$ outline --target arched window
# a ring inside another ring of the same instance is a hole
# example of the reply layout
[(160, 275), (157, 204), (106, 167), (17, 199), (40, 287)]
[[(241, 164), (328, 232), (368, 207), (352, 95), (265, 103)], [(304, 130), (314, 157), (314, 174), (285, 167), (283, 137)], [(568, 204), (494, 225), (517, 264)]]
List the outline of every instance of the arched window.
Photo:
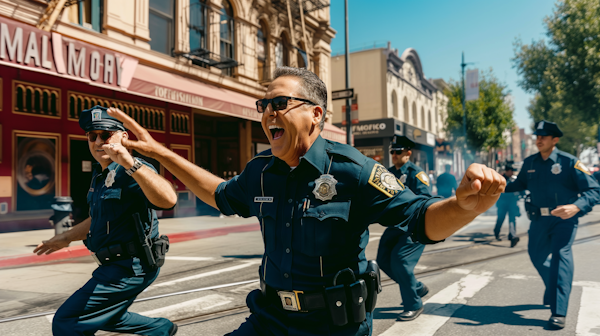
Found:
[(417, 114), (417, 109), (416, 104), (417, 103), (413, 102), (412, 107), (412, 124), (415, 126), (417, 126), (418, 119)]
[(302, 42), (299, 45), (299, 49), (297, 49), (297, 62), (298, 68), (307, 68), (307, 60), (304, 59), (307, 57), (306, 53), (306, 49)]
[(268, 71), (268, 40), (266, 32), (265, 25), (261, 24), (257, 32), (257, 48), (256, 46), (257, 54), (257, 58), (258, 80), (263, 81), (269, 78)]
[(396, 91), (394, 90), (393, 90), (391, 95), (391, 99), (393, 116), (394, 118), (398, 118), (399, 120), (398, 104)]
[(276, 50), (277, 66), (289, 66), (289, 55), (290, 49), (289, 44), (289, 40), (285, 34), (281, 34), (281, 42), (279, 42), (277, 46), (278, 50)]
[(207, 10), (203, 0), (190, 0), (189, 14), (190, 18), (189, 28), (190, 44), (190, 51), (196, 51), (200, 49), (207, 49)]
[[(223, 9), (222, 7), (220, 18), (220, 55), (230, 59), (234, 59), (234, 32), (233, 9), (231, 3), (227, 0), (223, 0), (222, 3)], [(223, 69), (223, 74), (230, 76), (232, 75), (232, 68)]]
[(403, 104), (403, 117), (404, 117), (403, 121), (407, 123), (409, 122), (409, 106), (408, 101), (406, 97), (404, 97)]
[(427, 114), (428, 116), (428, 130), (433, 132), (432, 121), (431, 111), (429, 110)]
[(421, 119), (419, 125), (420, 127), (425, 128), (426, 124), (425, 113), (423, 106), (421, 109)]

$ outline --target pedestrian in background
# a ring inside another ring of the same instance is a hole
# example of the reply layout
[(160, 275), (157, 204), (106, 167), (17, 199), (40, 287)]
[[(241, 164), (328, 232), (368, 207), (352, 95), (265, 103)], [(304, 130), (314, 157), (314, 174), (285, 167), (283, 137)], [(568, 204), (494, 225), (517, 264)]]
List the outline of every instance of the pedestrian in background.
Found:
[[(377, 257), (377, 261), (383, 271), (399, 285), (404, 311), (397, 316), (397, 321), (408, 321), (416, 319), (423, 311), (422, 299), (429, 291), (427, 286), (415, 278), (414, 269), (426, 246), (411, 238), (411, 235), (395, 227), (389, 227), (385, 231), (380, 240)], [(414, 164), (410, 160), (415, 143), (405, 136), (394, 136), (390, 150), (393, 164), (388, 170), (392, 173), (407, 187), (415, 194), (431, 197), (430, 179), (422, 169)]]
[[(574, 156), (557, 149), (556, 145), (563, 133), (555, 123), (541, 120), (536, 127), (536, 145), (539, 152), (526, 158), (514, 183), (508, 184), (505, 192), (510, 193), (525, 190), (530, 190), (531, 200), (525, 206), (531, 220), (528, 249), (530, 259), (543, 280), (545, 288), (542, 304), (550, 306), (551, 314), (549, 321), (550, 327), (560, 329), (565, 327), (568, 303), (572, 285), (574, 266), (572, 248), (578, 225), (578, 218), (588, 213), (600, 200), (600, 187), (587, 168)], [(546, 261), (551, 254), (550, 263)]]
[(238, 176), (226, 181), (195, 165), (154, 140), (151, 135), (131, 118), (117, 109), (110, 109), (108, 113), (120, 119), (139, 139), (124, 142), (125, 146), (157, 160), (205, 202), (219, 209), (226, 215), (237, 214), (244, 217), (257, 216), (260, 221), (265, 250), (260, 268), (261, 290), (251, 291), (246, 300), (251, 313), (245, 322), (229, 335), (370, 335), (373, 329), (371, 313), (376, 305), (367, 305), (378, 291), (376, 285), (365, 288), (365, 282), (372, 283), (369, 268), (375, 264), (367, 261), (364, 251), (369, 240), (368, 227), (372, 222), (395, 227), (410, 233), (420, 242), (433, 243), (444, 239), (492, 206), (504, 189), (505, 180), (493, 170), (475, 163), (469, 167), (455, 197), (443, 201), (415, 195), (401, 184), (385, 167), (348, 145), (325, 140), (320, 135), (323, 128), (327, 101), (327, 88), (319, 77), (305, 68), (280, 67), (276, 69), (264, 98), (257, 101), (257, 112), (262, 115), (261, 124), (272, 148), (257, 155)]
[[(99, 330), (122, 333), (132, 333), (153, 336), (172, 336), (177, 332), (178, 326), (165, 318), (151, 318), (127, 311), (135, 298), (155, 280), (159, 273), (159, 264), (150, 264), (147, 253), (152, 253), (155, 261), (164, 260), (164, 254), (168, 248), (168, 239), (164, 236), (159, 237), (157, 216), (154, 209), (172, 209), (178, 199), (171, 184), (156, 172), (153, 166), (139, 158), (133, 157), (120, 142), (130, 138), (122, 122), (108, 115), (104, 107), (98, 106), (80, 113), (79, 125), (86, 132), (90, 151), (99, 164), (95, 166), (87, 198), (91, 216), (70, 230), (41, 243), (33, 251), (39, 255), (51, 253), (67, 246), (73, 241), (82, 239), (99, 266), (94, 272), (90, 280), (66, 300), (56, 312), (52, 322), (52, 331), (54, 336), (93, 335)], [(144, 247), (141, 241), (152, 241), (154, 245)], [(135, 223), (133, 213), (139, 214), (140, 222)], [(144, 226), (139, 228), (144, 236), (140, 237), (137, 225)]]
[[(516, 246), (520, 239), (516, 234), (516, 218), (518, 215), (518, 207), (517, 203), (519, 196), (519, 192), (509, 193), (505, 192), (500, 197), (496, 204), (497, 208), (497, 220), (494, 229), (494, 233), (496, 240), (501, 241), (500, 234), (501, 229), (507, 214), (508, 214), (509, 224), (508, 222), (509, 231), (508, 238), (511, 242), (511, 248)], [(506, 165), (504, 169), (503, 177), (507, 180), (507, 185), (513, 182), (514, 168), (510, 165)]]
[(451, 197), (457, 188), (457, 182), (455, 176), (450, 173), (451, 169), (451, 165), (445, 165), (445, 172), (438, 176), (437, 181), (437, 186), (436, 184), (438, 196), (443, 196), (441, 197), (447, 198)]

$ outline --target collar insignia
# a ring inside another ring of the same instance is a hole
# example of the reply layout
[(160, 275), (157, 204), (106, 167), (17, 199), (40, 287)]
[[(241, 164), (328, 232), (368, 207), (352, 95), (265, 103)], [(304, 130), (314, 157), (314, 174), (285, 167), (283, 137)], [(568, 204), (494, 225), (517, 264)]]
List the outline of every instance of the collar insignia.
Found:
[(556, 175), (560, 174), (562, 172), (562, 168), (560, 164), (561, 163), (555, 163), (551, 168), (551, 172)]
[(107, 176), (105, 180), (105, 186), (109, 188), (112, 186), (115, 181), (116, 171), (117, 170), (111, 170), (107, 175)]
[(331, 200), (337, 193), (336, 189), (335, 187), (338, 181), (332, 175), (328, 174), (322, 174), (319, 178), (315, 180), (315, 187), (313, 193), (317, 199), (324, 201)]

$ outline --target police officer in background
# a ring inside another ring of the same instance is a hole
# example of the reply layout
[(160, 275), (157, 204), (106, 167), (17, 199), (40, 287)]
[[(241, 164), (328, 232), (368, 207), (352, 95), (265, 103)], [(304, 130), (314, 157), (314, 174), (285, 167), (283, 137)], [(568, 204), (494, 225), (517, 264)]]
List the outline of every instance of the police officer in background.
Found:
[(436, 188), (437, 186), (437, 192), (438, 196), (441, 196), (445, 198), (448, 198), (452, 196), (457, 187), (457, 182), (455, 176), (450, 173), (451, 169), (451, 165), (445, 165), (445, 172), (438, 176), (437, 181)]
[[(589, 171), (576, 157), (559, 150), (555, 147), (563, 133), (555, 123), (541, 120), (536, 126), (536, 146), (540, 152), (526, 158), (516, 181), (507, 185), (506, 192), (529, 190), (531, 194), (531, 202), (525, 204), (531, 220), (528, 249), (530, 259), (546, 285), (542, 303), (550, 306), (551, 314), (549, 325), (554, 328), (560, 329), (564, 328), (573, 278), (574, 266), (571, 247), (577, 231), (578, 218), (588, 213), (600, 200), (600, 187)], [(551, 253), (552, 257), (548, 267), (546, 261)]]
[[(496, 204), (497, 208), (497, 219), (494, 231), (495, 238), (499, 241), (501, 240), (500, 236), (500, 232), (507, 214), (509, 218), (509, 233), (508, 238), (511, 242), (511, 248), (516, 246), (520, 239), (516, 234), (516, 218), (518, 215), (518, 207), (517, 203), (518, 199), (518, 193), (509, 193), (505, 192), (500, 197)], [(514, 170), (512, 166), (507, 164), (504, 170), (503, 176), (509, 184), (513, 182), (513, 178)]]
[(138, 141), (126, 140), (123, 144), (159, 161), (202, 200), (227, 215), (238, 214), (243, 217), (258, 216), (266, 250), (260, 267), (261, 289), (250, 293), (246, 299), (252, 315), (231, 335), (368, 335), (372, 332), (372, 312), (375, 306), (374, 298), (379, 288), (374, 263), (366, 261), (365, 250), (369, 239), (368, 225), (375, 222), (405, 230), (424, 243), (432, 243), (444, 239), (494, 204), (505, 186), (505, 180), (493, 170), (477, 163), (469, 168), (455, 198), (441, 201), (423, 196), (416, 196), (383, 166), (363, 155), (353, 147), (323, 139), (320, 135), (323, 128), (327, 101), (327, 87), (314, 73), (302, 68), (281, 67), (276, 69), (264, 99), (256, 101), (257, 110), (262, 116), (262, 127), (271, 145), (271, 149), (258, 154), (238, 176), (226, 181), (195, 165), (158, 143), (130, 117), (115, 108), (108, 111), (136, 135)]
[[(408, 321), (416, 319), (423, 312), (423, 304), (421, 298), (429, 292), (428, 287), (421, 282), (416, 280), (414, 273), (414, 269), (423, 252), (425, 245), (413, 240), (410, 235), (403, 230), (392, 226), (386, 229), (380, 240), (377, 257), (377, 261), (383, 271), (399, 284), (404, 311), (398, 315), (397, 321)], [(431, 197), (430, 184), (427, 174), (419, 167), (414, 164), (410, 160), (415, 143), (405, 136), (393, 136), (390, 152), (392, 156), (393, 166), (387, 169), (392, 173), (408, 188), (417, 195)]]
[[(174, 335), (177, 331), (177, 325), (164, 318), (151, 318), (127, 311), (135, 298), (155, 280), (159, 273), (159, 266), (148, 261), (148, 252), (153, 253), (153, 257), (164, 260), (164, 254), (168, 248), (168, 239), (164, 236), (158, 238), (158, 221), (154, 209), (168, 209), (174, 207), (177, 199), (171, 184), (156, 172), (150, 164), (131, 155), (121, 142), (129, 138), (123, 123), (108, 115), (104, 107), (97, 106), (81, 113), (79, 121), (80, 127), (86, 132), (90, 151), (99, 164), (95, 168), (87, 198), (91, 216), (68, 231), (38, 245), (34, 251), (38, 255), (51, 253), (69, 245), (73, 241), (82, 239), (99, 266), (93, 273), (91, 279), (62, 304), (55, 314), (52, 323), (53, 334), (57, 336), (80, 335), (91, 335), (100, 330), (122, 333), (131, 333), (155, 336)], [(143, 242), (154, 241), (152, 252)], [(142, 220), (134, 220), (134, 213)]]

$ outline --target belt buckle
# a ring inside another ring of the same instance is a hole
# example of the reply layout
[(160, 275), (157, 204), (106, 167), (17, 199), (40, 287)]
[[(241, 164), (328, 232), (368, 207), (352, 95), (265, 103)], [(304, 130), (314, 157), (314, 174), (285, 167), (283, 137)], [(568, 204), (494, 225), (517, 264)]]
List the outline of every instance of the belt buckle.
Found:
[(541, 217), (542, 216), (550, 216), (550, 213), (549, 208), (545, 207), (546, 208), (540, 208)]
[(283, 309), (291, 311), (301, 311), (301, 308), (298, 297), (298, 293), (303, 293), (303, 291), (299, 291), (293, 290), (295, 291), (277, 291), (277, 293), (280, 297)]
[(98, 258), (97, 257), (95, 253), (96, 252), (91, 252), (90, 250), (90, 253), (95, 262), (100, 266), (102, 265), (102, 264)]

